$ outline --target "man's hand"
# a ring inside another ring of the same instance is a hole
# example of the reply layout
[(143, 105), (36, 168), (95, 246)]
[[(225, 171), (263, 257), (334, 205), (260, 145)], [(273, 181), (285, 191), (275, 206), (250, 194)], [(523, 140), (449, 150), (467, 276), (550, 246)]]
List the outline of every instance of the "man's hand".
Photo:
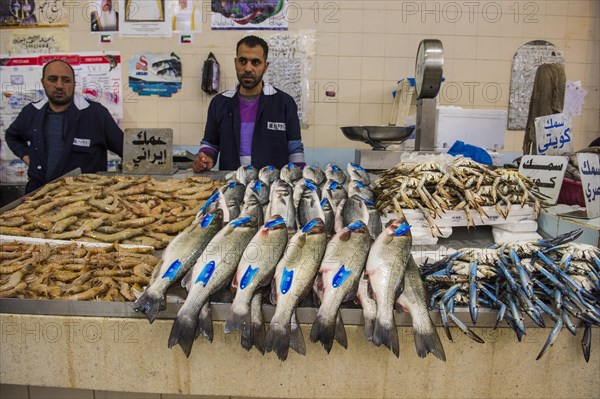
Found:
[(214, 160), (208, 155), (202, 152), (200, 152), (196, 157), (194, 160), (193, 165), (193, 170), (197, 173), (211, 170), (214, 166)]
[(28, 167), (30, 163), (30, 159), (28, 155), (24, 155), (22, 159), (22, 161), (28, 165)]

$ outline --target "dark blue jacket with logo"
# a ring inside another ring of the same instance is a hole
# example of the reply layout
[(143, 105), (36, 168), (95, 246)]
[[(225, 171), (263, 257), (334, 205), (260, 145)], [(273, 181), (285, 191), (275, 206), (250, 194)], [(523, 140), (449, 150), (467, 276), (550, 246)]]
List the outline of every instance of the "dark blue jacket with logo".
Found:
[(91, 173), (107, 170), (107, 149), (122, 157), (123, 149), (123, 133), (106, 108), (97, 102), (87, 100), (80, 96), (76, 95), (72, 105), (68, 108), (65, 120), (65, 146), (62, 152), (63, 156), (53, 176), (47, 181), (46, 176), (47, 158), (46, 143), (44, 134), (48, 103), (46, 99), (26, 105), (15, 120), (6, 131), (6, 143), (14, 154), (20, 158), (28, 154), (30, 160), (28, 171), (29, 181), (26, 188), (26, 192), (30, 192), (40, 187), (50, 181), (79, 167), (83, 173)]
[[(289, 162), (304, 162), (304, 151), (301, 139), (301, 132), (296, 103), (290, 95), (270, 85), (265, 83), (260, 98), (252, 141), (251, 163), (259, 169), (265, 166), (270, 165), (281, 168)], [(219, 164), (219, 170), (236, 170), (240, 165), (240, 135), (241, 125), (237, 89), (232, 89), (215, 96), (209, 105), (204, 137), (200, 151), (206, 150), (211, 155), (220, 153)]]

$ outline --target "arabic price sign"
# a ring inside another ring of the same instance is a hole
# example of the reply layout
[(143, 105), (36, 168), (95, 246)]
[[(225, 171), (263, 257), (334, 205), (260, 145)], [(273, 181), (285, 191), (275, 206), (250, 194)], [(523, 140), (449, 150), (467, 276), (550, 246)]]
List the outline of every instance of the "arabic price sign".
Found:
[(173, 133), (172, 129), (126, 129), (124, 133), (123, 168), (123, 173), (140, 174), (167, 174), (169, 175), (173, 173), (172, 144), (173, 142)]
[(564, 156), (525, 155), (522, 158), (518, 172), (531, 179), (538, 187), (541, 193), (549, 197), (546, 201), (550, 204), (556, 204), (560, 191), (568, 162), (568, 158)]
[(535, 124), (537, 148), (538, 155), (558, 155), (573, 152), (572, 145), (572, 139), (573, 135), (572, 128), (572, 120), (570, 116), (562, 113), (535, 118)]
[(577, 154), (582, 184), (582, 188), (584, 193), (584, 197), (588, 218), (594, 218), (600, 216), (600, 155), (592, 153), (581, 153)]

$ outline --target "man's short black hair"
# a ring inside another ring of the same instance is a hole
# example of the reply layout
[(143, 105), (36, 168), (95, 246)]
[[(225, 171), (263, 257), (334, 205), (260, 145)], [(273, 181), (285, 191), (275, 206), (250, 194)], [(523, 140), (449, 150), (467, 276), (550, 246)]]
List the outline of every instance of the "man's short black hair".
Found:
[(75, 80), (75, 73), (73, 68), (70, 64), (63, 60), (57, 58), (46, 63), (43, 67), (42, 74), (42, 78), (46, 77), (45, 76), (45, 73), (46, 67), (53, 63), (58, 62), (60, 62), (68, 66), (71, 71), (73, 76), (73, 80)]
[(242, 44), (243, 44), (251, 48), (253, 48), (257, 46), (261, 46), (263, 49), (265, 60), (268, 58), (268, 46), (267, 42), (263, 39), (259, 37), (253, 35), (249, 35), (241, 39), (237, 44), (236, 51), (236, 55), (239, 48)]

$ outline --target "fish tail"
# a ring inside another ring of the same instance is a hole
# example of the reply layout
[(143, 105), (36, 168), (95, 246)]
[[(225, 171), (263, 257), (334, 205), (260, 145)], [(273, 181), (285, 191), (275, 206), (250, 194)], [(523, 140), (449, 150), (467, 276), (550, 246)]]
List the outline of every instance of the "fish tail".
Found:
[(290, 328), (290, 342), (289, 346), (295, 351), (300, 354), (306, 355), (306, 348), (303, 335), (297, 317), (295, 310), (292, 316)]
[(245, 327), (250, 325), (250, 311), (249, 307), (244, 304), (235, 303), (235, 299), (231, 306), (228, 317), (225, 323), (224, 332), (227, 334), (237, 331), (241, 331)]
[(176, 318), (171, 331), (168, 342), (168, 347), (171, 348), (176, 345), (179, 344), (186, 356), (189, 357), (193, 343), (196, 337), (196, 326), (198, 322), (198, 318), (185, 314), (183, 315), (178, 315)]
[(333, 343), (335, 330), (335, 324), (333, 320), (317, 315), (310, 332), (310, 338), (311, 342), (315, 342), (320, 341), (323, 346), (328, 353), (330, 352)]
[(387, 347), (399, 358), (399, 344), (396, 325), (393, 321), (394, 320), (392, 317), (392, 322), (383, 324), (378, 317), (375, 322), (373, 333), (373, 343), (379, 347), (382, 343)]
[(366, 319), (365, 317), (364, 322), (364, 328), (365, 338), (369, 341), (373, 341), (374, 323), (374, 319)]
[(283, 325), (277, 322), (271, 322), (270, 326), (265, 338), (265, 347), (264, 347), (267, 352), (275, 351), (277, 355), (280, 360), (286, 360), (288, 353), (290, 345), (290, 324)]
[(265, 333), (264, 324), (261, 322), (248, 322), (250, 323), (241, 328), (241, 343), (242, 347), (248, 351), (249, 351), (254, 345), (260, 353), (264, 355), (265, 351)]
[(414, 335), (416, 350), (418, 355), (422, 358), (426, 357), (427, 353), (431, 353), (439, 359), (446, 362), (445, 352), (436, 329), (432, 332), (424, 333), (419, 333), (415, 332)]
[(213, 330), (212, 318), (210, 310), (210, 303), (207, 301), (203, 306), (198, 316), (198, 321), (195, 332), (195, 338), (202, 335), (212, 343), (214, 335)]
[(134, 311), (139, 312), (143, 312), (151, 324), (156, 318), (160, 310), (166, 309), (164, 297), (158, 298), (153, 297), (149, 295), (148, 291), (146, 291), (134, 302), (133, 307)]
[(347, 341), (347, 337), (344, 324), (341, 316), (341, 312), (338, 310), (336, 317), (335, 330), (335, 340), (346, 349), (348, 345)]

